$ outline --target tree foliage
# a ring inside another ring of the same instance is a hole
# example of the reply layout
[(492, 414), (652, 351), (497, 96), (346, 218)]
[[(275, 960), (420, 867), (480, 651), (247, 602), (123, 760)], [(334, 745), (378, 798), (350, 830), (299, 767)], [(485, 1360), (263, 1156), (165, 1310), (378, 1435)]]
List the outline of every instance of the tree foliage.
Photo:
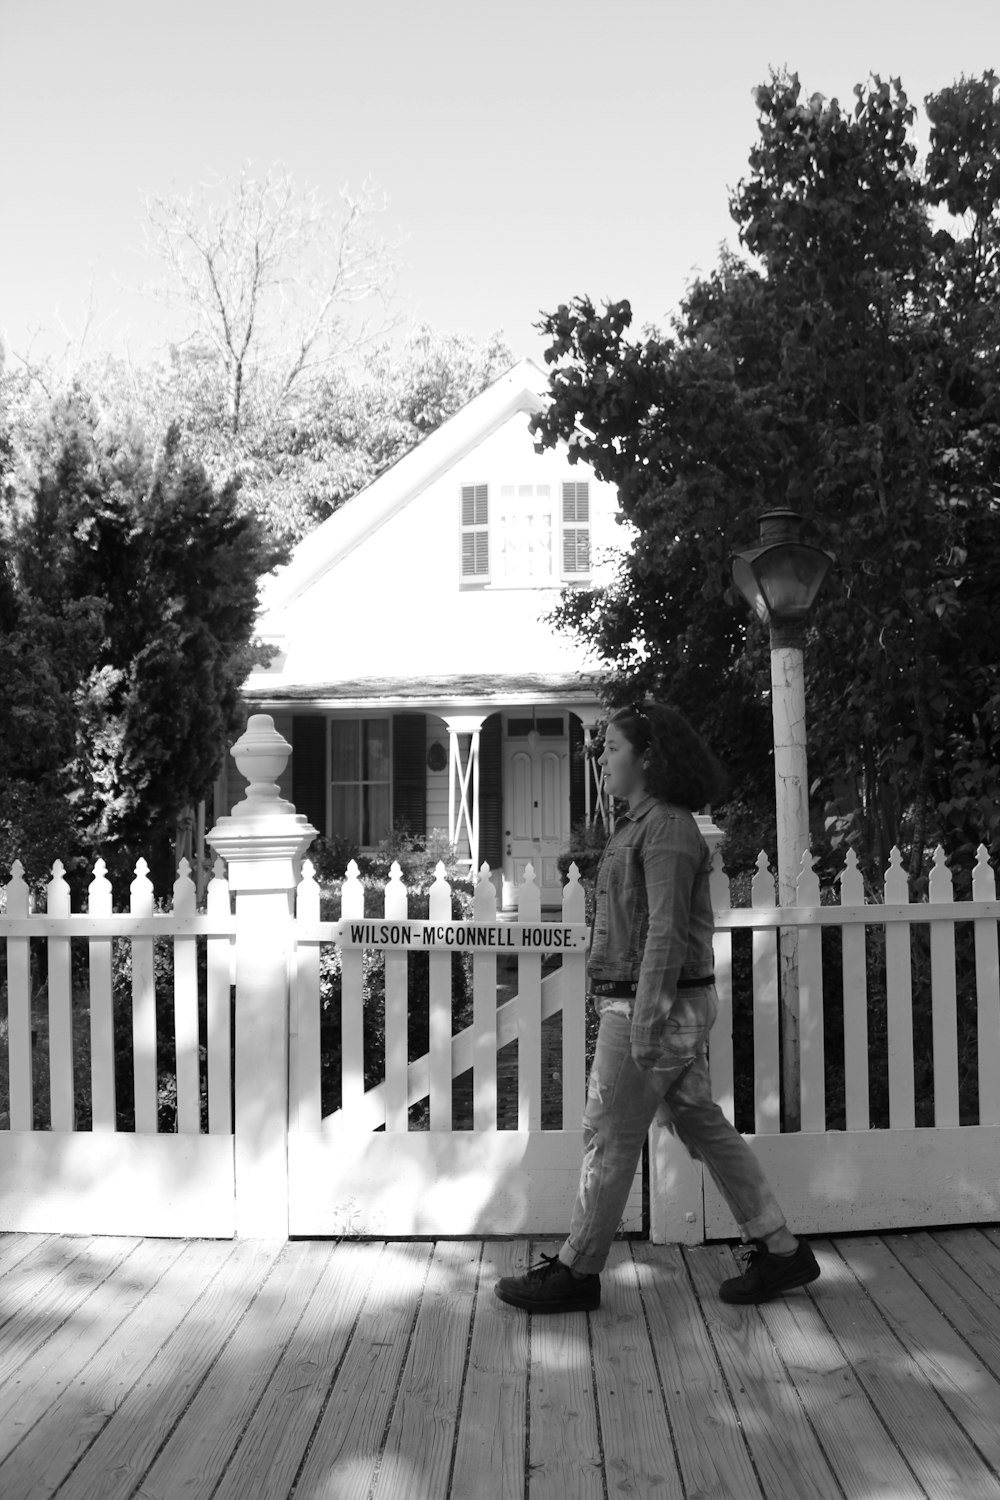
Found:
[(124, 876), (139, 854), (151, 859), (185, 807), (208, 792), (236, 723), (238, 690), (251, 662), (258, 579), (282, 558), (253, 517), (239, 511), (235, 487), (214, 490), (201, 467), (184, 456), (175, 428), (152, 453), (138, 433), (107, 428), (86, 393), (78, 388), (57, 399), (8, 459), (4, 492), (4, 571), (0, 584), (0, 743), (0, 856), (5, 863), (18, 856), (38, 879), (57, 856), (68, 866), (100, 854)]
[(559, 618), (601, 650), (621, 696), (645, 687), (668, 694), (695, 717), (762, 802), (767, 795), (766, 638), (729, 587), (731, 552), (756, 543), (756, 514), (783, 505), (800, 511), (839, 561), (815, 608), (807, 654), (810, 764), (832, 839), (851, 841), (879, 872), (893, 843), (908, 848), (913, 873), (938, 839), (964, 858), (980, 839), (1000, 845), (1000, 671), (995, 648), (1000, 606), (1000, 82), (988, 73), (929, 97), (930, 146), (921, 162), (913, 138), (915, 113), (897, 79), (857, 85), (851, 108), (817, 94), (805, 100), (797, 77), (776, 76), (756, 90), (759, 136), (730, 205), (748, 259), (723, 254), (715, 271), (692, 286), (668, 337), (652, 329), (634, 339), (626, 301), (597, 310), (583, 297), (547, 316), (552, 402), (535, 424), (542, 445), (562, 440), (619, 488), (637, 538), (612, 589), (565, 600)]

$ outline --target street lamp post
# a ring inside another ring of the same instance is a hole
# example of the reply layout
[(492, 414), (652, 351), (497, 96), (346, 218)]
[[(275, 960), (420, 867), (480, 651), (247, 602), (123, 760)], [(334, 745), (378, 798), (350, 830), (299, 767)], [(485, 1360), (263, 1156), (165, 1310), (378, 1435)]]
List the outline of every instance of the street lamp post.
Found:
[[(760, 546), (733, 556), (732, 580), (770, 632), (779, 906), (794, 906), (801, 859), (809, 844), (809, 830), (803, 654), (806, 618), (833, 560), (833, 555), (802, 541), (803, 518), (791, 510), (775, 510), (760, 516)], [(780, 934), (780, 989), (783, 1085), (786, 1130), (800, 1128), (798, 929), (785, 927)]]

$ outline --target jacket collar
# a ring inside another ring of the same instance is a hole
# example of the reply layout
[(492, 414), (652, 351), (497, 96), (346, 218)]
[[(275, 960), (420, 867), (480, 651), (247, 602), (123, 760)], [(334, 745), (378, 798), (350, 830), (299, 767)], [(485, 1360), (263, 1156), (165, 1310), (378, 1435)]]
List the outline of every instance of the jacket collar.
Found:
[(638, 802), (635, 807), (627, 810), (622, 816), (634, 821), (637, 821), (646, 815), (652, 807), (656, 804), (657, 800), (653, 795), (649, 794)]

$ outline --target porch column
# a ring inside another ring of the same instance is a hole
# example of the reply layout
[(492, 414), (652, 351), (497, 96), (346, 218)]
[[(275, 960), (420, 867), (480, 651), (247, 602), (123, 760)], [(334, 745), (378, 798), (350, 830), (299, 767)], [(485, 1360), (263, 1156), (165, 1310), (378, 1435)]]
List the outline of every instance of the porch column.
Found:
[(227, 861), (229, 885), (236, 897), (235, 1099), (235, 1160), (236, 1234), (242, 1238), (283, 1240), (288, 1238), (288, 1081), (289, 965), (291, 941), (291, 904), (297, 877), (296, 862), (318, 832), (279, 795), (278, 781), (292, 748), (275, 729), (270, 715), (251, 715), (246, 731), (230, 752), (249, 783), (244, 799), (205, 836), (216, 852)]
[[(464, 831), (469, 843), (472, 870), (473, 876), (479, 870), (479, 779), (480, 733), (487, 714), (443, 715), (449, 734), (449, 841), (453, 848), (457, 847)], [(462, 739), (465, 735), (469, 736), (467, 760), (463, 766)]]
[(598, 821), (608, 829), (608, 805), (604, 790), (601, 769), (597, 761), (590, 753), (597, 725), (596, 716), (593, 722), (583, 722), (585, 773), (585, 821), (588, 828), (595, 827)]

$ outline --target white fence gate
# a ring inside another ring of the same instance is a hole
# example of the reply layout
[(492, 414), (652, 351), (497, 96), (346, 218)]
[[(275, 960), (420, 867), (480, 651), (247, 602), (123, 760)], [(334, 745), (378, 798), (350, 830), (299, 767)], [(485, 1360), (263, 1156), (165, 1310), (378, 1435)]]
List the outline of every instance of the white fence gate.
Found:
[[(289, 1226), (292, 1234), (463, 1235), (562, 1233), (567, 1227), (580, 1172), (585, 1075), (585, 896), (574, 865), (563, 895), (561, 922), (543, 921), (539, 891), (531, 865), (518, 892), (517, 921), (499, 923), (489, 867), (482, 866), (469, 919), (452, 918), (452, 891), (439, 865), (426, 919), (412, 918), (397, 864), (385, 891), (383, 920), (364, 921), (364, 891), (353, 863), (343, 889), (341, 922), (319, 922), (319, 891), (309, 867), (298, 891), (295, 936), (297, 955), (292, 1002), (292, 1078), (289, 1141)], [(340, 1105), (323, 1116), (320, 1071), (320, 944), (337, 942), (342, 966)], [(384, 954), (385, 1080), (365, 1090), (364, 975), (366, 960), (375, 951)], [(423, 950), (428, 962), (428, 1052), (408, 1058), (408, 964)], [(468, 954), (471, 967), (472, 1023), (454, 1032), (452, 955)], [(498, 1052), (516, 1041), (516, 1078), (508, 1069), (505, 1087), (516, 1090), (516, 1128), (504, 1128), (499, 1117)], [(455, 1128), (453, 1081), (471, 1071), (471, 1108), (462, 1128)], [(629, 1232), (642, 1229), (642, 1182), (638, 1171), (622, 1223)], [(498, 960), (516, 959), (515, 993), (498, 1004)], [(543, 1024), (561, 1017), (559, 1051), (543, 1070)], [(543, 1093), (550, 1116), (555, 1105), (559, 1127), (543, 1128)], [(425, 1100), (429, 1117), (415, 1123), (410, 1112)], [(543, 974), (543, 955), (558, 962)]]

